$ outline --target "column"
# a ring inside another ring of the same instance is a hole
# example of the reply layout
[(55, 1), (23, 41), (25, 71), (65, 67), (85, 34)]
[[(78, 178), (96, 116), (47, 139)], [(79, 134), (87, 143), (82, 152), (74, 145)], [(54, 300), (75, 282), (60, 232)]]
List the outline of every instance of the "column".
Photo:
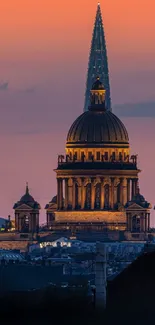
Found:
[(57, 177), (57, 208), (59, 211), (60, 207), (60, 181)]
[(82, 192), (81, 181), (82, 180), (78, 179), (78, 206), (80, 210), (81, 206), (81, 202), (82, 202), (81, 198)]
[(19, 213), (18, 218), (18, 231), (21, 232), (22, 228), (22, 219)]
[(72, 210), (75, 210), (75, 186), (76, 182), (75, 184), (75, 179), (73, 179), (73, 184), (72, 197)]
[(121, 177), (120, 182), (120, 204), (123, 205), (123, 180)]
[(95, 200), (95, 192), (94, 179), (92, 179), (91, 182), (91, 210), (94, 210)]
[(148, 232), (148, 222), (147, 213), (145, 213), (145, 232)]
[(68, 180), (66, 177), (65, 182), (65, 208), (67, 211), (68, 207)]
[(127, 202), (131, 201), (130, 200), (130, 179), (127, 179)]
[(135, 179), (135, 196), (138, 192), (138, 179)]
[(28, 223), (29, 221), (29, 232), (33, 232), (33, 213), (32, 213), (28, 216), (29, 220)]
[(105, 209), (104, 208), (104, 196), (105, 195), (104, 191), (105, 193), (104, 188), (104, 181), (102, 181), (101, 186), (101, 210)]
[(122, 187), (122, 203), (124, 207), (127, 202), (127, 179), (124, 178), (123, 180)]
[(132, 179), (132, 199), (136, 194), (137, 188), (137, 184), (138, 180), (136, 179)]
[(114, 209), (114, 178), (111, 178), (111, 187), (110, 188), (111, 192), (110, 199), (110, 203), (111, 209)]
[(71, 177), (68, 181), (68, 208), (71, 209), (72, 207), (72, 181)]
[(60, 179), (60, 210), (64, 209), (63, 208), (63, 179)]
[(81, 209), (84, 209), (85, 207), (86, 193), (86, 187), (84, 185), (84, 181), (82, 184), (81, 191), (82, 189), (81, 193), (82, 191), (81, 196), (82, 196), (81, 203)]
[(114, 206), (118, 203), (117, 200), (117, 185), (114, 185)]
[(143, 220), (144, 220), (143, 214), (140, 214), (140, 232), (144, 232), (144, 224)]

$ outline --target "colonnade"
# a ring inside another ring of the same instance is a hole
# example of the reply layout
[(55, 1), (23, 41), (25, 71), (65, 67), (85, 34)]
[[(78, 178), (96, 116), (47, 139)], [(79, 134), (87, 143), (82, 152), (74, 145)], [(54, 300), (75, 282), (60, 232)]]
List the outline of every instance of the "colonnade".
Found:
[(86, 177), (88, 178), (80, 177), (76, 178), (72, 177), (68, 178), (61, 178), (57, 178), (57, 199), (58, 210), (66, 210), (70, 209), (75, 210), (80, 210), (89, 209), (91, 210), (98, 209), (102, 210), (107, 209), (115, 209), (116, 204), (119, 204), (123, 206), (129, 201), (130, 201), (132, 197), (136, 195), (137, 190), (137, 186), (138, 178), (118, 178), (112, 177), (106, 178)]

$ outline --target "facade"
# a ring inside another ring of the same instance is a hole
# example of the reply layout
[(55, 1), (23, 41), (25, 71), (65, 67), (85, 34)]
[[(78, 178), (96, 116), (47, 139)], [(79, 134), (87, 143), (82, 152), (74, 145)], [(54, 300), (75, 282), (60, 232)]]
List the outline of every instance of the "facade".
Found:
[(26, 233), (37, 233), (39, 230), (39, 216), (40, 204), (34, 200), (34, 198), (30, 195), (28, 185), (27, 183), (26, 187), (26, 191), (25, 193), (18, 202), (14, 204), (13, 208), (15, 211), (15, 228), (17, 232)]
[(111, 111), (110, 85), (109, 80), (108, 61), (105, 37), (101, 11), (100, 4), (98, 4), (95, 22), (92, 39), (90, 54), (89, 59), (87, 78), (86, 85), (84, 111), (87, 111), (90, 104), (90, 92), (92, 84), (95, 82), (96, 76), (99, 76), (103, 83), (106, 90), (106, 96), (105, 100), (106, 104), (106, 108)]
[[(106, 108), (106, 91), (98, 76), (92, 87), (90, 96), (91, 103), (87, 111), (78, 117), (72, 125), (68, 133), (66, 145), (66, 156), (60, 155), (58, 158), (58, 166), (56, 170), (57, 182), (57, 197), (55, 203), (55, 207), (52, 211), (51, 220), (49, 217), (50, 205), (47, 206), (48, 223), (52, 228), (57, 230), (74, 229), (74, 231), (92, 231), (96, 232), (113, 231), (121, 231), (126, 232), (127, 236), (131, 233), (143, 233), (144, 237), (149, 230), (150, 209), (151, 205), (139, 194), (138, 177), (140, 171), (137, 165), (137, 155), (130, 155), (130, 149), (128, 133), (123, 123), (111, 111)], [(140, 221), (140, 226), (137, 225)]]

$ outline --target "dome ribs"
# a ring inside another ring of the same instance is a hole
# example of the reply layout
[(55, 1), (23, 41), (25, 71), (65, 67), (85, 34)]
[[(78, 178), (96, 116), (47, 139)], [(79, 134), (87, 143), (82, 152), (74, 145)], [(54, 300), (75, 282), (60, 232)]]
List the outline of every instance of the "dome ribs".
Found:
[(109, 142), (110, 145), (115, 144), (124, 144), (129, 146), (129, 140), (127, 131), (124, 125), (120, 119), (110, 111), (87, 111), (79, 116), (72, 125), (68, 133), (67, 139), (67, 143), (69, 146), (77, 144), (92, 144), (94, 147), (94, 143), (103, 145), (105, 142), (106, 146)]

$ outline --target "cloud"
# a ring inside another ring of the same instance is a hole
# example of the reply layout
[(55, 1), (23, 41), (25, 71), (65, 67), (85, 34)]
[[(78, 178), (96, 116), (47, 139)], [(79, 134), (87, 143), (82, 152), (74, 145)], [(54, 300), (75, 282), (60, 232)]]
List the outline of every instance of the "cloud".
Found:
[(117, 115), (124, 117), (155, 117), (155, 102), (144, 102), (140, 103), (130, 103), (119, 105), (115, 105), (113, 109), (113, 112)]
[(8, 90), (9, 82), (0, 82), (0, 91), (3, 91)]

